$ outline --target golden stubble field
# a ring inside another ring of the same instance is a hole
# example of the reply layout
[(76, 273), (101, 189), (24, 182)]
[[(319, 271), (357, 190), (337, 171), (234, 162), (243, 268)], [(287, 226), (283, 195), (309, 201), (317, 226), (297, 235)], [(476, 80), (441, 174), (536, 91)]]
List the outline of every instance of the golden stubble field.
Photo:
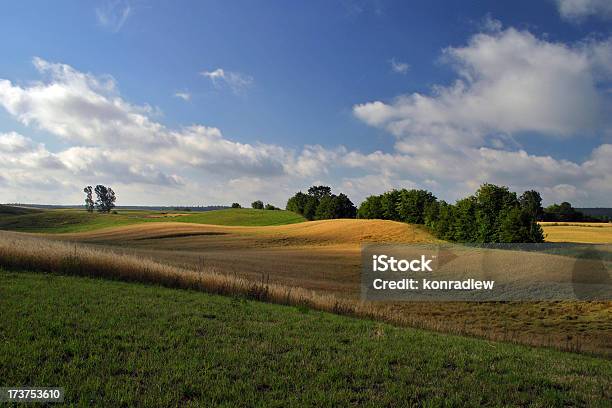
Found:
[[(262, 281), (309, 290), (343, 299), (360, 299), (360, 250), (362, 242), (423, 243), (438, 242), (423, 227), (396, 222), (377, 220), (329, 220), (268, 227), (236, 227), (179, 223), (142, 224), (73, 234), (44, 235), (51, 239), (84, 243), (111, 249), (115, 252), (137, 256), (196, 271), (213, 270), (223, 274), (258, 282)], [(612, 355), (612, 302), (562, 302), (399, 302), (381, 305), (389, 313), (414, 326), (446, 332), (535, 345), (551, 346), (562, 349)], [(593, 226), (590, 243), (603, 241), (597, 234), (607, 231)], [(558, 226), (544, 226), (546, 233)], [(590, 237), (580, 231), (583, 242)]]
[(574, 223), (552, 222), (542, 222), (541, 225), (545, 234), (546, 240), (550, 242), (566, 242), (589, 243), (612, 243), (612, 223)]

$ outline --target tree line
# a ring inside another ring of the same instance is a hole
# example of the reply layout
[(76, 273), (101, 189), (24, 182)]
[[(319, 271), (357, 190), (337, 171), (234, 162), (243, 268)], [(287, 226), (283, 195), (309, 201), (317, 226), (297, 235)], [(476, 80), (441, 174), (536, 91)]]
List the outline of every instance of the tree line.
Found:
[(605, 215), (597, 216), (590, 216), (572, 207), (572, 205), (568, 202), (563, 202), (560, 204), (554, 204), (549, 206), (544, 209), (542, 216), (542, 221), (563, 222), (608, 222), (612, 221), (610, 217)]
[(537, 222), (543, 213), (540, 194), (533, 190), (524, 192), (520, 197), (506, 187), (489, 184), (484, 184), (473, 195), (459, 200), (454, 205), (438, 200), (432, 193), (425, 190), (392, 190), (380, 195), (369, 196), (360, 206), (358, 214), (360, 218), (379, 218), (424, 225), (428, 227), (436, 237), (449, 241), (486, 243), (505, 242), (513, 243), (530, 242), (544, 242), (543, 230)]
[[(280, 210), (280, 208), (276, 207), (273, 205), (269, 203), (264, 205), (263, 201), (259, 200), (255, 201), (251, 203), (251, 208), (255, 209), (268, 210)], [(231, 208), (233, 208), (238, 209), (243, 207), (239, 204), (240, 203), (235, 202), (231, 204)]]

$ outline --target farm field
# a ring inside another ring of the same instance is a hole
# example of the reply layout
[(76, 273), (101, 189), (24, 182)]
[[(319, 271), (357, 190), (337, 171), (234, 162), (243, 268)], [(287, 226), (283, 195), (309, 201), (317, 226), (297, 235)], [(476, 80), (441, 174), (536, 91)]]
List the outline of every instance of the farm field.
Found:
[[(205, 266), (220, 272), (256, 281), (267, 280), (273, 283), (309, 289), (343, 298), (359, 299), (360, 293), (360, 244), (367, 241), (416, 243), (435, 242), (434, 238), (422, 227), (389, 221), (371, 220), (328, 220), (273, 227), (230, 227), (182, 224), (148, 224), (58, 236), (53, 238), (105, 246), (119, 252), (147, 258), (189, 269), (197, 270)], [(409, 325), (447, 332), (465, 334), (494, 339), (612, 355), (612, 308), (609, 302), (514, 302), (510, 303), (430, 302), (395, 303), (389, 313), (391, 318), (401, 317), (408, 319)]]
[[(262, 281), (310, 290), (340, 298), (359, 299), (360, 248), (361, 242), (435, 242), (434, 238), (422, 227), (389, 221), (375, 220), (330, 220), (261, 227), (209, 225), (175, 222), (165, 222), (150, 222), (64, 234), (48, 234), (40, 235), (55, 240), (76, 242), (157, 261), (196, 271), (209, 268), (219, 273), (247, 279), (256, 282)], [(414, 302), (385, 305), (389, 320), (401, 320), (412, 326), (447, 332), (528, 344), (550, 346), (562, 349), (612, 355), (612, 308), (609, 302), (534, 302), (488, 303), (452, 302), (440, 303)], [(231, 213), (254, 214), (248, 210), (223, 210), (210, 213), (224, 213), (226, 222), (234, 224), (240, 221), (230, 218)]]
[(23, 208), (0, 205), (0, 230), (11, 230), (25, 232), (63, 233), (90, 231), (99, 229), (144, 223), (173, 221), (178, 222), (220, 225), (232, 225), (259, 226), (288, 224), (305, 221), (304, 217), (291, 212), (280, 210), (230, 209), (196, 212), (167, 212), (136, 210), (122, 210), (116, 214), (110, 214), (88, 213), (82, 210), (72, 209), (44, 210)]
[(353, 405), (363, 403), (382, 406), (423, 405), (605, 406), (612, 397), (611, 382), (612, 364), (610, 360), (556, 351), (441, 334), (299, 308), (149, 285), (68, 276), (0, 270), (2, 319), (0, 323), (0, 378), (9, 378), (16, 384), (57, 384), (66, 387), (66, 403), (93, 406), (145, 405), (181, 406), (222, 404), (234, 406), (274, 405)]
[(590, 243), (612, 243), (612, 223), (575, 223), (553, 222), (542, 222), (541, 225), (545, 234), (546, 240), (550, 242), (567, 242)]

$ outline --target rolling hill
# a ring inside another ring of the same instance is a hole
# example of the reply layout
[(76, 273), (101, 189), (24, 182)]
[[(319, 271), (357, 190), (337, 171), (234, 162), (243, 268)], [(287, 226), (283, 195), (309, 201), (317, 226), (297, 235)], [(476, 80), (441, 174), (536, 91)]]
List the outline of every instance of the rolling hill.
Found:
[(59, 209), (50, 210), (28, 209), (19, 207), (1, 206), (0, 211), (0, 229), (25, 232), (65, 233), (89, 231), (106, 228), (136, 224), (156, 222), (178, 222), (219, 225), (239, 225), (256, 226), (279, 225), (302, 222), (306, 220), (302, 216), (288, 211), (278, 210), (228, 209), (199, 212), (168, 212), (133, 210), (124, 210), (110, 214), (88, 213), (83, 210)]

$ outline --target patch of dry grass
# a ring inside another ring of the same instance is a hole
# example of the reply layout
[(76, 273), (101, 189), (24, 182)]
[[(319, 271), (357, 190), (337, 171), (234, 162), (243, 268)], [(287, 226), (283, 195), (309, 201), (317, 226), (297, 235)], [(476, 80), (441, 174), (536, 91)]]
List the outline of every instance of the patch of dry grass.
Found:
[[(311, 290), (298, 286), (270, 282), (270, 275), (262, 274), (258, 277), (245, 278), (211, 266), (204, 261), (189, 269), (158, 262), (148, 257), (130, 255), (108, 248), (52, 240), (15, 233), (0, 232), (0, 266), (12, 269), (62, 273), (62, 274), (152, 283), (169, 287), (197, 290), (217, 294), (239, 296), (280, 304), (298, 306), (345, 315), (375, 319), (400, 325), (537, 346), (547, 346), (563, 350), (610, 355), (610, 348), (605, 336), (585, 337), (556, 330), (551, 333), (539, 331), (533, 332), (526, 324), (525, 314), (533, 313), (532, 320), (544, 319), (543, 325), (555, 325), (558, 314), (555, 310), (560, 306), (567, 308), (578, 318), (581, 312), (577, 308), (581, 302), (531, 303), (524, 307), (525, 302), (479, 303), (451, 302), (439, 303), (420, 302), (397, 304), (374, 302), (363, 302), (355, 297), (343, 297), (330, 292)], [(585, 307), (590, 311), (597, 309), (604, 326), (610, 323), (610, 302), (591, 302)], [(514, 314), (515, 322), (506, 318)]]
[(542, 222), (541, 225), (544, 231), (546, 241), (551, 242), (564, 242), (587, 243), (612, 243), (612, 223), (569, 223), (547, 222)]

